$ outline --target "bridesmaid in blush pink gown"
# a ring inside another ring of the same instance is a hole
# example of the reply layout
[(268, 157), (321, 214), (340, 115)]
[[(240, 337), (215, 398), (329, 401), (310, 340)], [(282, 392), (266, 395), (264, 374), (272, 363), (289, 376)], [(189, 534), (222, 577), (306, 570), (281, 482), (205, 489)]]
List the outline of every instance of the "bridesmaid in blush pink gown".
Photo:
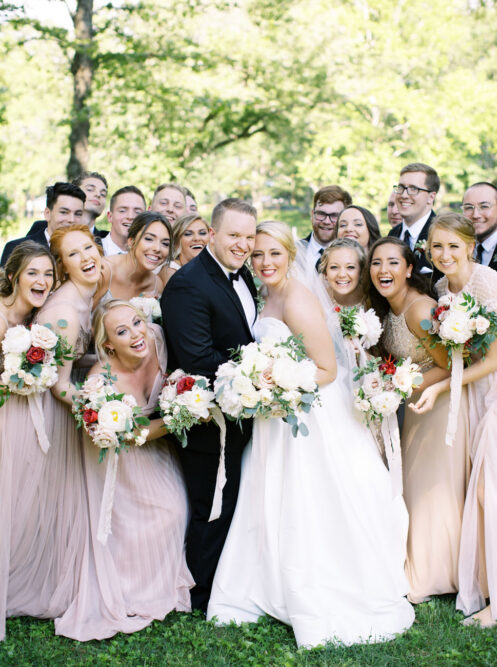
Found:
[[(27, 398), (14, 394), (0, 410), (0, 641), (5, 638), (5, 618), (17, 612), (44, 616), (49, 605), (52, 587), (46, 584), (42, 564), (47, 564), (47, 555), (41, 543), (39, 550), (31, 543), (36, 533), (21, 535), (17, 524), (33, 510), (29, 498), (22, 492), (25, 485), (35, 489), (43, 470), (44, 455), (36, 439)], [(28, 324), (36, 310), (44, 304), (54, 283), (55, 265), (48, 249), (32, 241), (26, 241), (14, 249), (7, 262), (4, 270), (0, 270), (0, 342), (4, 337), (9, 327)], [(3, 370), (3, 359), (0, 354), (0, 370)], [(23, 582), (20, 587), (16, 580)]]
[[(463, 384), (468, 386), (469, 410), (469, 445), (472, 467), (464, 510), (459, 561), (459, 593), (456, 606), (469, 616), (465, 624), (479, 623), (483, 627), (495, 626), (497, 622), (497, 449), (495, 443), (497, 424), (497, 341), (493, 341), (484, 359), (475, 358), (472, 364), (463, 371)], [(469, 294), (488, 309), (497, 312), (497, 271), (473, 262), (472, 257), (475, 244), (475, 230), (472, 222), (460, 214), (447, 214), (438, 217), (433, 221), (428, 240), (428, 244), (434, 265), (445, 274), (436, 285), (439, 296)], [(414, 409), (421, 414), (431, 409), (438, 395), (450, 388), (447, 379), (426, 389)]]
[[(86, 545), (79, 589), (72, 605), (64, 616), (56, 621), (56, 632), (81, 641), (111, 637), (118, 632), (130, 633), (141, 629), (156, 619), (162, 620), (171, 610), (190, 611), (190, 588), (195, 584), (186, 565), (184, 545), (187, 522), (187, 498), (181, 471), (169, 444), (163, 438), (166, 432), (161, 418), (151, 419), (147, 441), (142, 447), (132, 447), (119, 455), (112, 513), (112, 529), (105, 545), (98, 538), (98, 527), (108, 459), (99, 464), (99, 449), (84, 435), (84, 453), (90, 516), (90, 539)], [(166, 370), (167, 355), (161, 327), (146, 324), (142, 313), (125, 301), (112, 300), (98, 306), (94, 316), (94, 328), (97, 351), (102, 363), (93, 367), (90, 375), (102, 373), (104, 363), (109, 363), (119, 392), (133, 395), (145, 414), (150, 414), (155, 410)]]

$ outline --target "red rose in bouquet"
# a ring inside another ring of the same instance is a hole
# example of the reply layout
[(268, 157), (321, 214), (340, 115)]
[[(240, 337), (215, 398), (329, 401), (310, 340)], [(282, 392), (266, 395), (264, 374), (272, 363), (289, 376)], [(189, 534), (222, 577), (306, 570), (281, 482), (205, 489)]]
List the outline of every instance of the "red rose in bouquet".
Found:
[(84, 409), (82, 417), (84, 422), (87, 424), (95, 423), (98, 419), (98, 414), (95, 410), (91, 409)]
[(45, 355), (45, 351), (43, 348), (31, 346), (27, 352), (26, 355), (27, 360), (32, 364), (40, 363), (44, 361)]
[(190, 391), (193, 387), (195, 383), (195, 379), (190, 376), (186, 376), (179, 379), (176, 386), (176, 391), (178, 395), (185, 393), (186, 391)]

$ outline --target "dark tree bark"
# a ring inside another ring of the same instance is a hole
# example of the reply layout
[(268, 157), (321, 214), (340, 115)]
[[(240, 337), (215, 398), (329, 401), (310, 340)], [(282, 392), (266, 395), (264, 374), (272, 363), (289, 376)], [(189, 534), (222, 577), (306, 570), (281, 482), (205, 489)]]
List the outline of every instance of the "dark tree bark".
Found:
[(90, 112), (87, 104), (91, 89), (94, 67), (92, 52), (93, 29), (92, 24), (93, 0), (78, 0), (76, 11), (72, 18), (74, 23), (76, 48), (71, 65), (74, 87), (69, 139), (70, 149), (70, 156), (67, 166), (67, 176), (70, 181), (88, 168), (89, 154), (88, 150), (90, 127)]

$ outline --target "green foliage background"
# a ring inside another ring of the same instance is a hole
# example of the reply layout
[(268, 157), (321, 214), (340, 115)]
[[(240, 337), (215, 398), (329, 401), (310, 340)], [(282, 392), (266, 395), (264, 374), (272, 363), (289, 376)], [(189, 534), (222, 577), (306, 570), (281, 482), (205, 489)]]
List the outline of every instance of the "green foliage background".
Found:
[[(107, 174), (111, 191), (128, 183), (138, 184), (149, 197), (157, 183), (174, 179), (194, 190), (205, 212), (224, 195), (251, 197), (259, 207), (292, 207), (306, 218), (313, 189), (335, 181), (351, 191), (354, 200), (380, 214), (403, 163), (420, 160), (436, 167), (444, 184), (437, 205), (459, 201), (465, 187), (476, 180), (494, 180), (497, 149), (497, 14), (494, 0), (182, 0), (152, 0), (99, 3), (95, 0), (93, 19), (95, 35), (89, 49), (96, 65), (90, 102), (90, 168)], [(71, 28), (60, 27), (65, 3), (50, 0), (45, 18), (36, 24), (23, 10), (25, 2), (16, 1), (17, 11), (2, 13), (0, 43), (0, 230), (25, 219), (26, 201), (42, 193), (48, 183), (65, 178), (72, 93), (70, 64), (75, 44)]]

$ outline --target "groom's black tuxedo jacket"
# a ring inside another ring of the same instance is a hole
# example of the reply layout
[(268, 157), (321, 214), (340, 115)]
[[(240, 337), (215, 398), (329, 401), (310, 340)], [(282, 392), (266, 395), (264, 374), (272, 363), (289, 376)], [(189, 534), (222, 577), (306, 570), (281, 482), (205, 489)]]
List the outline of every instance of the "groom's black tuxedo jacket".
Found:
[[(217, 368), (230, 358), (230, 351), (253, 340), (252, 334), (239, 298), (230, 281), (208, 251), (204, 249), (200, 254), (175, 273), (168, 282), (161, 299), (162, 314), (168, 352), (168, 367), (172, 369), (181, 368), (188, 373), (204, 375), (213, 381)], [(197, 430), (205, 431), (204, 425), (190, 430), (189, 447), (205, 449), (201, 442), (197, 440)], [(255, 301), (256, 289), (248, 268), (242, 267), (242, 275)], [(209, 425), (215, 434), (214, 450), (218, 452), (219, 430), (215, 426)], [(230, 434), (236, 437), (236, 430), (241, 435), (240, 429), (232, 423), (228, 423)], [(211, 447), (206, 444), (211, 452)]]

